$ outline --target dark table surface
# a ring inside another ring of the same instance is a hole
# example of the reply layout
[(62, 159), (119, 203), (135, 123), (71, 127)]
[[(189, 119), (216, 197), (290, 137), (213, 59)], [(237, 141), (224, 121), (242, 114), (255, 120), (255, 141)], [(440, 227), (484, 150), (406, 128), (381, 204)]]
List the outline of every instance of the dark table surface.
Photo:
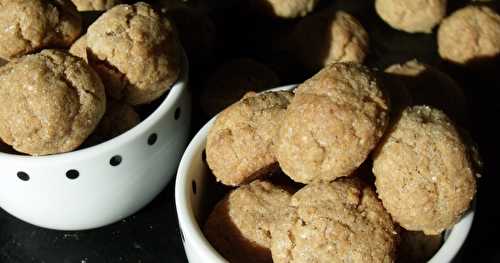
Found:
[[(497, 63), (485, 70), (458, 69), (441, 61), (437, 55), (435, 35), (412, 35), (399, 32), (391, 29), (378, 19), (365, 0), (339, 0), (334, 1), (358, 17), (370, 33), (371, 43), (371, 53), (366, 63), (372, 66), (383, 68), (395, 62), (402, 62), (415, 57), (424, 62), (435, 65), (455, 78), (463, 87), (468, 99), (470, 118), (469, 129), (479, 146), (485, 165), (483, 175), (479, 182), (475, 220), (470, 234), (461, 252), (462, 262), (500, 262), (500, 223), (498, 189), (500, 184), (498, 155), (500, 132), (498, 121), (500, 106), (497, 91), (500, 87), (500, 68)], [(90, 263), (109, 262), (141, 262), (145, 263), (170, 262), (186, 262), (177, 222), (174, 199), (174, 181), (172, 181), (160, 195), (149, 205), (134, 215), (112, 225), (94, 230), (75, 232), (65, 232), (42, 229), (20, 221), (0, 209), (0, 263), (46, 262), (50, 263), (65, 262)], [(225, 43), (218, 46), (215, 55), (216, 59), (211, 66), (193, 65), (192, 80), (194, 98), (193, 135), (207, 119), (201, 115), (197, 103), (196, 91), (209, 71), (202, 68), (209, 68), (229, 58), (245, 56), (252, 57), (272, 66), (274, 57), (268, 55), (265, 41), (255, 41), (255, 32), (264, 31), (265, 23), (252, 21), (243, 31), (238, 23), (227, 23), (232, 19), (246, 19), (237, 12), (216, 12), (211, 15), (217, 26), (218, 33), (226, 35)], [(300, 74), (287, 78), (287, 69), (280, 68), (278, 73), (284, 72), (282, 84), (297, 83), (308, 77)], [(463, 5), (466, 1), (450, 1), (450, 11)], [(234, 36), (234, 32), (246, 32), (242, 35)]]

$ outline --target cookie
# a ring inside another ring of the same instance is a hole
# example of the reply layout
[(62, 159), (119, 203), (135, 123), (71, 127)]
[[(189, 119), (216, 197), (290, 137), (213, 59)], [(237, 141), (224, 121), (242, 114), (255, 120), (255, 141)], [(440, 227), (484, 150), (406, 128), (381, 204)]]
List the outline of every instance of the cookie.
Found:
[(89, 144), (94, 145), (101, 143), (116, 137), (126, 132), (134, 127), (139, 124), (141, 120), (139, 115), (134, 109), (134, 108), (125, 103), (112, 100), (107, 100), (106, 112), (93, 133), (92, 134), (87, 141)]
[(161, 18), (148, 4), (140, 2), (133, 5), (118, 5), (109, 10), (97, 19), (89, 28), (87, 32), (87, 53), (89, 62), (96, 70), (104, 82), (107, 94), (114, 99), (122, 100), (132, 105), (145, 104), (153, 101), (168, 91), (177, 79), (181, 70), (181, 47), (170, 22)]
[(63, 48), (68, 47), (77, 39), (80, 34), (82, 21), (75, 7), (70, 0), (54, 0), (50, 1), (34, 0), (0, 0), (0, 58), (8, 60), (46, 48), (52, 47)]
[(209, 116), (214, 116), (228, 106), (237, 101), (248, 91), (262, 91), (276, 87), (280, 83), (276, 74), (266, 66), (252, 59), (243, 58), (229, 61), (217, 68), (213, 74), (209, 77), (204, 86), (200, 96), (200, 103), (203, 111)]
[(267, 92), (259, 95), (247, 97), (229, 107), (221, 113), (208, 133), (206, 151), (208, 165), (217, 179), (224, 184), (234, 186), (249, 182), (267, 173), (277, 167), (276, 159), (274, 151), (275, 141), (279, 128), (287, 107), (292, 97), (292, 92)]
[(85, 60), (86, 61), (88, 61), (87, 56), (87, 37), (85, 33), (84, 35), (83, 35), (73, 43), (69, 50), (69, 53), (73, 55), (81, 58)]
[(367, 32), (356, 18), (345, 12), (332, 9), (328, 9), (318, 13), (307, 17), (300, 21), (294, 30), (291, 37), (290, 49), (299, 56), (298, 57), (307, 68), (314, 71), (322, 68), (327, 65), (337, 62), (363, 62), (369, 50), (369, 37)]
[(397, 82), (398, 88), (407, 90), (411, 96), (413, 105), (427, 105), (442, 110), (450, 117), (457, 122), (462, 123), (466, 123), (467, 117), (467, 102), (463, 91), (456, 81), (445, 73), (434, 67), (420, 62), (414, 59), (402, 64), (395, 64), (388, 67), (385, 71), (393, 76)]
[(422, 232), (418, 231), (409, 231), (403, 230), (400, 232), (401, 240), (400, 245), (398, 249), (398, 257), (396, 262), (407, 263), (417, 263), (426, 262), (434, 256), (441, 246), (443, 242), (443, 235), (426, 235)]
[(376, 178), (377, 192), (385, 207), (396, 221), (407, 230), (416, 231), (421, 231), (429, 235), (435, 235), (454, 225), (468, 208), (476, 192), (476, 187), (474, 165), (469, 150), (452, 122), (442, 111), (425, 106), (415, 106), (407, 109), (402, 113), (401, 117), (390, 130), (374, 155), (373, 172)]
[(44, 155), (68, 152), (77, 148), (93, 131), (105, 112), (106, 102), (103, 84), (95, 72), (82, 60), (61, 51), (51, 50), (45, 50), (40, 53), (14, 60), (0, 69), (0, 136), (2, 140), (13, 147), (17, 151), (33, 155)]
[(468, 6), (455, 12), (445, 19), (441, 24), (437, 33), (439, 55), (444, 59), (457, 64), (467, 64), (478, 60), (494, 58), (500, 54), (500, 16), (496, 12), (489, 8), (484, 6)]
[(432, 29), (441, 22), (446, 14), (447, 6), (447, 0), (375, 0), (375, 9), (380, 18), (392, 27), (392, 28), (410, 33), (432, 33)]
[(71, 0), (74, 4), (76, 7), (78, 11), (102, 11), (107, 10), (123, 2), (119, 0)]
[(345, 178), (327, 183), (314, 183), (306, 186), (293, 195), (287, 213), (279, 218), (271, 228), (271, 250), (274, 263), (299, 262), (394, 262), (398, 240), (398, 235), (390, 216), (384, 209), (373, 190), (358, 179)]
[(285, 190), (266, 181), (257, 180), (247, 185), (244, 185), (232, 191), (222, 200), (217, 204), (209, 216), (204, 227), (204, 234), (208, 240), (216, 250), (230, 262), (272, 262), (270, 250), (271, 239), (270, 232), (271, 226), (284, 209), (289, 203), (291, 195)]
[(367, 157), (382, 136), (388, 123), (389, 111), (389, 102), (375, 73), (362, 65), (350, 63), (337, 63), (326, 67), (310, 79), (299, 85), (283, 119), (277, 142), (277, 158), (282, 170), (296, 182), (307, 183), (318, 181), (330, 181), (337, 178), (350, 175)]
[(303, 17), (313, 11), (317, 4), (318, 4), (319, 0), (260, 0), (254, 1), (252, 3), (260, 13), (270, 16), (275, 17), (287, 19), (295, 18), (299, 17)]

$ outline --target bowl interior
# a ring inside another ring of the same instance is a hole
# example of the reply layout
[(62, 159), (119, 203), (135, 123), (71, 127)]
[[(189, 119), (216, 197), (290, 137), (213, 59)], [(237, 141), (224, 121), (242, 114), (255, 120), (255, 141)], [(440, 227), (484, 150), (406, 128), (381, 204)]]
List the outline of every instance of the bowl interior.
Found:
[[(197, 134), (192, 140), (182, 158), (179, 168), (176, 181), (175, 194), (178, 216), (183, 238), (190, 243), (190, 247), (194, 249), (198, 256), (203, 256), (206, 262), (218, 262), (225, 261), (223, 257), (211, 246), (204, 236), (202, 231), (204, 223), (211, 210), (215, 205), (231, 188), (224, 186), (216, 181), (205, 160), (205, 148), (207, 135), (210, 128), (213, 124), (216, 117), (213, 117)], [(450, 262), (455, 256), (464, 242), (471, 227), (475, 208), (475, 203), (473, 203), (472, 208), (464, 214), (460, 221), (456, 223), (454, 227), (444, 232), (444, 241), (441, 247), (428, 262)], [(295, 85), (278, 88), (272, 90), (289, 90), (294, 89)]]

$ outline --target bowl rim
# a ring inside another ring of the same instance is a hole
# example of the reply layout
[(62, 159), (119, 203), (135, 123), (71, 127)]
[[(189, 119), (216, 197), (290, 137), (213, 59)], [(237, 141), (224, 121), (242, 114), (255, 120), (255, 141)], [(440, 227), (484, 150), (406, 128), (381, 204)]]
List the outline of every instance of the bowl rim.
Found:
[(0, 160), (5, 161), (23, 161), (33, 163), (41, 163), (51, 161), (77, 160), (116, 148), (133, 140), (140, 136), (149, 130), (156, 124), (163, 115), (175, 106), (176, 102), (178, 102), (182, 94), (187, 87), (188, 83), (189, 69), (189, 65), (187, 57), (183, 49), (181, 49), (181, 71), (176, 81), (172, 84), (170, 89), (167, 91), (168, 93), (159, 106), (146, 118), (129, 130), (111, 139), (93, 146), (68, 152), (49, 155), (37, 156), (12, 154), (0, 152)]
[[(194, 250), (193, 252), (203, 258), (205, 262), (228, 262), (214, 248), (205, 237), (194, 215), (190, 200), (191, 179), (188, 175), (191, 167), (191, 163), (197, 156), (199, 147), (205, 147), (206, 139), (209, 130), (217, 117), (217, 115), (212, 118), (198, 131), (189, 144), (182, 157), (179, 166), (176, 177), (175, 186), (175, 202), (179, 226), (181, 230), (185, 249), (188, 241), (190, 246)], [(432, 263), (445, 262), (451, 262), (458, 253), (465, 241), (471, 229), (476, 207), (476, 199), (474, 199), (470, 207), (457, 223), (445, 233), (447, 237), (439, 249), (428, 262)], [(263, 92), (286, 90), (292, 90), (298, 86), (297, 84), (278, 87)]]

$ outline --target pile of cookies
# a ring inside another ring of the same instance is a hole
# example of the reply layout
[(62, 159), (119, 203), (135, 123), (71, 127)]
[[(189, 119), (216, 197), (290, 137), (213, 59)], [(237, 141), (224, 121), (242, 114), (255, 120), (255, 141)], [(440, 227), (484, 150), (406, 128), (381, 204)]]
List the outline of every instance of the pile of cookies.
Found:
[[(0, 68), (0, 142), (2, 151), (22, 153), (32, 155), (48, 155), (72, 151), (82, 146), (95, 145), (119, 135), (138, 124), (141, 119), (134, 107), (151, 103), (167, 93), (179, 76), (181, 70), (182, 50), (177, 34), (169, 20), (163, 17), (148, 4), (141, 2), (131, 5), (117, 5), (120, 1), (77, 1), (63, 0), (47, 1), (37, 0), (5, 1), (0, 2), (0, 59), (4, 60)], [(82, 15), (76, 10), (107, 10), (87, 28), (82, 28)]]
[[(419, 105), (424, 91), (410, 85), (419, 83), (397, 78), (402, 75), (417, 75), (431, 67), (415, 60), (402, 65), (394, 65), (384, 73), (353, 62), (340, 62), (329, 64), (294, 90), (260, 93), (249, 93), (220, 113), (209, 131), (206, 147), (206, 161), (218, 182), (234, 188), (215, 206), (204, 226), (205, 237), (230, 262), (393, 262), (399, 260), (406, 262), (425, 260), (434, 254), (441, 244), (441, 234), (456, 223), (470, 206), (476, 192), (476, 177), (479, 167), (475, 148), (466, 134), (441, 108), (454, 109), (441, 99), (433, 105)], [(431, 68), (432, 74), (418, 81), (439, 80), (444, 92), (455, 93), (454, 82), (442, 72)], [(275, 180), (282, 171), (288, 180)]]

